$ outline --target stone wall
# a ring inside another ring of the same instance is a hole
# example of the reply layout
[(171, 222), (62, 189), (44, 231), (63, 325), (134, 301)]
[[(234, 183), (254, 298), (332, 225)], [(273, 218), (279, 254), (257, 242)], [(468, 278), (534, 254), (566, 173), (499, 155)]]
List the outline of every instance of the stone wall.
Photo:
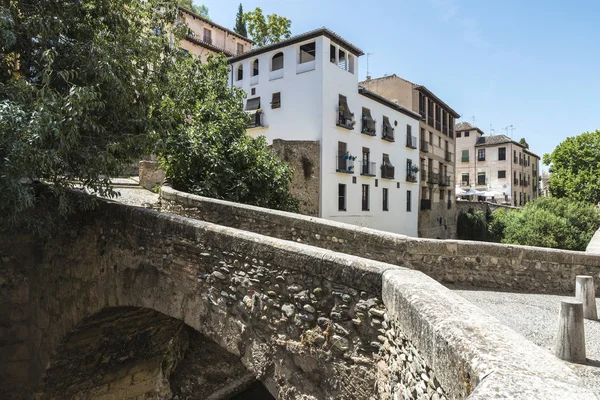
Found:
[(289, 164), (293, 171), (293, 176), (290, 188), (290, 193), (300, 201), (300, 213), (306, 215), (315, 216), (319, 216), (320, 170), (320, 141), (289, 141), (278, 139), (273, 140), (272, 149), (279, 157)]
[(519, 209), (515, 207), (502, 204), (486, 202), (470, 201), (457, 201), (455, 203), (457, 211), (456, 216), (461, 212), (467, 212), (471, 209), (486, 212), (493, 212), (499, 209), (512, 210)]
[(165, 175), (164, 170), (160, 169), (158, 161), (154, 160), (143, 160), (139, 162), (139, 185), (148, 190), (152, 190), (158, 185), (162, 185), (165, 179)]
[[(442, 201), (432, 202), (430, 210), (419, 210), (418, 227), (418, 236), (423, 238), (444, 239), (455, 239), (457, 236), (457, 211), (456, 204), (453, 200), (449, 209), (446, 201)], [(440, 194), (436, 192), (434, 194), (437, 198)], [(446, 188), (442, 187), (438, 190), (446, 190)], [(424, 191), (424, 188), (419, 189)]]
[[(60, 346), (72, 347), (73, 330), (88, 318), (112, 307), (134, 307), (151, 309), (186, 323), (234, 355), (280, 399), (315, 399), (472, 398), (555, 398), (588, 399), (593, 395), (581, 388), (569, 369), (546, 351), (526, 341), (488, 315), (418, 271), (190, 219), (103, 201), (98, 209), (70, 220), (42, 247), (34, 269), (28, 272), (30, 319), (31, 388), (49, 363), (59, 377)], [(17, 248), (4, 249), (3, 258), (10, 258)], [(9, 393), (8, 398), (27, 398), (26, 393)], [(48, 371), (43, 390), (52, 391)], [(330, 243), (346, 243), (336, 238), (330, 237)], [(93, 335), (78, 338), (95, 340)]]
[(290, 240), (405, 267), (421, 271), (441, 282), (495, 289), (559, 294), (573, 293), (576, 275), (594, 275), (596, 284), (600, 286), (600, 255), (579, 252), (522, 246), (468, 241), (421, 239), (310, 217), (202, 197), (179, 192), (164, 186), (161, 195), (161, 207), (165, 211), (250, 231), (286, 240)]

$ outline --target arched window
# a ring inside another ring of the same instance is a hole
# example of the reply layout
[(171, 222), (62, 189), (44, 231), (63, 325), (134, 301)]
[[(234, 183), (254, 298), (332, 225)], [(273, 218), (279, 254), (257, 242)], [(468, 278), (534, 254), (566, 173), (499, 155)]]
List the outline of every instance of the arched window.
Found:
[(252, 76), (257, 76), (259, 73), (259, 62), (257, 58), (253, 63)]
[(241, 63), (238, 67), (237, 72), (237, 79), (238, 81), (243, 79), (243, 66)]
[(279, 70), (283, 68), (284, 60), (284, 56), (282, 52), (278, 52), (280, 53), (275, 54), (272, 59), (271, 71), (274, 71)]

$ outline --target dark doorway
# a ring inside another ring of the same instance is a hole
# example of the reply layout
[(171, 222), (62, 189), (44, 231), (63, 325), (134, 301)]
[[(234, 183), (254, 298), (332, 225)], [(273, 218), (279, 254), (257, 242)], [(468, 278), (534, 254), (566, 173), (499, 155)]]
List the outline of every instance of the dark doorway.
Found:
[(266, 388), (261, 381), (256, 381), (243, 392), (231, 398), (230, 400), (275, 400), (275, 399)]

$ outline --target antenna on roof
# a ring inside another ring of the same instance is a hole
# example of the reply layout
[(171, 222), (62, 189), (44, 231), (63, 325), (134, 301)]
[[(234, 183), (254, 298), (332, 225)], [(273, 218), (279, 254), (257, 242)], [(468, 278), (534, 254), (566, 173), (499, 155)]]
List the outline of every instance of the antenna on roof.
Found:
[(473, 122), (474, 127), (475, 125), (475, 120), (476, 122), (475, 116), (472, 116), (471, 118)]
[(366, 55), (367, 61), (366, 78), (366, 80), (370, 80), (371, 78), (369, 68), (369, 56), (375, 54), (373, 53), (367, 53)]
[(505, 127), (504, 129), (506, 130), (508, 136), (508, 130), (510, 130), (510, 137), (512, 140), (513, 136), (513, 132), (516, 128), (511, 124), (511, 125)]
[(495, 132), (496, 131), (492, 128), (492, 124), (490, 124), (490, 136), (494, 136)]

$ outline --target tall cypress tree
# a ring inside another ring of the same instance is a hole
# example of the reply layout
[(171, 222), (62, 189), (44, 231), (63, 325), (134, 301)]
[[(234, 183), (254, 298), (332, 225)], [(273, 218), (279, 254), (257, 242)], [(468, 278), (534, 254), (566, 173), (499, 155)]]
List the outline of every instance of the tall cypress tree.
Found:
[(240, 3), (237, 15), (236, 16), (236, 21), (233, 31), (245, 37), (249, 36), (248, 35), (245, 21), (243, 19), (243, 11), (242, 4)]

